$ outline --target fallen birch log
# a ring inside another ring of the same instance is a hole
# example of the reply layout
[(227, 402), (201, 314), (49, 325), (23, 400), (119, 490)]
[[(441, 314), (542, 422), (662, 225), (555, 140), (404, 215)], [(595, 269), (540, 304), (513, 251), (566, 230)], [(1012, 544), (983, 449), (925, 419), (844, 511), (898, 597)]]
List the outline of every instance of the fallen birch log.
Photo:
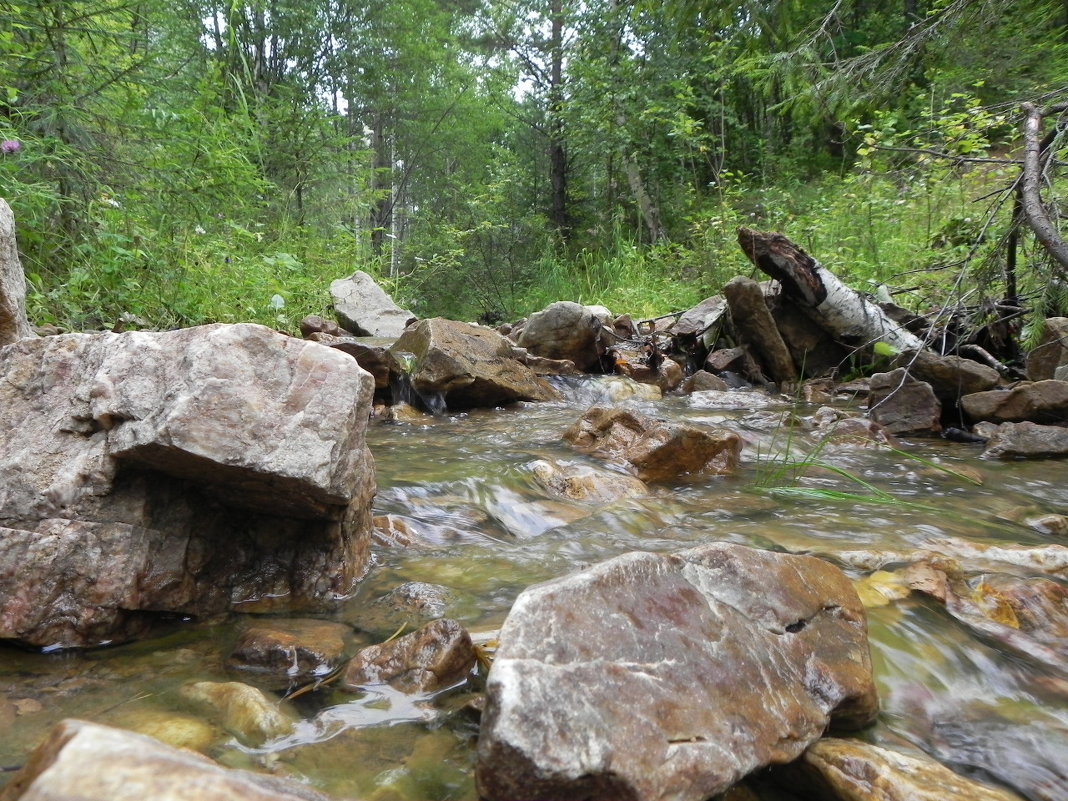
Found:
[(860, 346), (882, 342), (898, 351), (926, 349), (923, 341), (887, 317), (879, 307), (860, 293), (847, 287), (832, 273), (782, 234), (760, 232), (742, 226), (738, 231), (738, 240), (742, 250), (753, 264), (782, 285), (784, 295), (797, 303), (818, 324), (836, 338), (851, 345)]

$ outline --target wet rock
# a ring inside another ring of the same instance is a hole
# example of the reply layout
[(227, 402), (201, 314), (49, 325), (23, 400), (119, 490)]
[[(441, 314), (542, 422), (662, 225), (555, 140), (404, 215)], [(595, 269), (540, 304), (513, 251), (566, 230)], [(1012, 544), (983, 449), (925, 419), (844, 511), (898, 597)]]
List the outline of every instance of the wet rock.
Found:
[(961, 399), (961, 407), (971, 421), (988, 421), (996, 423), (1027, 421), (1042, 424), (1068, 423), (1068, 381), (1044, 380), (1038, 382), (1019, 385), (1010, 390), (994, 390), (967, 395)]
[(404, 372), (403, 367), (391, 351), (386, 346), (370, 344), (348, 336), (334, 336), (327, 333), (313, 333), (306, 338), (352, 356), (360, 367), (372, 375), (376, 391), (387, 389), (396, 378)]
[(530, 466), (535, 478), (542, 487), (552, 495), (569, 500), (600, 504), (610, 503), (624, 498), (641, 497), (649, 493), (648, 487), (641, 481), (631, 476), (615, 472), (595, 470), (589, 466), (565, 463), (556, 464), (543, 460), (537, 460)]
[(292, 733), (295, 721), (283, 713), (276, 700), (268, 698), (261, 690), (239, 682), (218, 682), (200, 681), (183, 686), (181, 692), (184, 698), (202, 706), (218, 724), (234, 735), (246, 745), (257, 746), (268, 740)]
[(1003, 423), (990, 433), (985, 449), (982, 454), (982, 458), (994, 458), (1003, 460), (1037, 458), (1050, 458), (1068, 456), (1068, 428), (1057, 426), (1040, 425), (1032, 422)]
[(342, 681), (344, 688), (355, 689), (368, 685), (388, 683), (395, 688), (408, 693), (420, 693), (433, 692), (453, 685), (465, 679), (475, 664), (474, 650), (469, 633), (454, 620), (442, 619), (433, 622), (410, 634), (388, 642), (360, 650), (346, 668)]
[(481, 795), (489, 801), (560, 798), (700, 801), (725, 790), (757, 767), (793, 760), (832, 723), (845, 728), (870, 724), (877, 712), (862, 606), (845, 575), (829, 564), (813, 558), (758, 551), (735, 545), (714, 544), (672, 554), (629, 553), (569, 576), (526, 589), (516, 601), (502, 629), (494, 665), (487, 681), (486, 702), (477, 751), (476, 778)]
[(427, 394), (442, 393), (449, 408), (462, 408), (503, 405), (517, 401), (542, 401), (555, 399), (558, 395), (549, 384), (513, 358), (511, 342), (488, 328), (436, 318), (420, 321), (406, 330), (391, 349), (394, 353), (403, 352), (414, 354), (414, 363), (410, 372), (411, 383), (418, 392)]
[(1035, 382), (1057, 378), (1056, 372), (1058, 368), (1068, 364), (1068, 317), (1051, 317), (1044, 320), (1042, 336), (1038, 345), (1026, 357), (1026, 372), (1028, 379)]
[(699, 391), (711, 391), (726, 392), (729, 388), (727, 384), (719, 377), (705, 370), (699, 370), (684, 380), (681, 387), (682, 391), (688, 394)]
[[(745, 347), (736, 347), (727, 349), (722, 349), (711, 352), (706, 358), (704, 364), (705, 369), (727, 380), (724, 374), (729, 373), (739, 375), (749, 382), (756, 384), (763, 384), (767, 380), (759, 366)], [(732, 388), (740, 385), (727, 381)]]
[(229, 665), (234, 668), (270, 675), (278, 679), (280, 688), (290, 683), (306, 681), (316, 675), (324, 674), (341, 662), (351, 629), (343, 624), (318, 619), (280, 618), (276, 619), (262, 619), (246, 623), (229, 658)]
[(669, 330), (673, 336), (688, 337), (700, 336), (723, 319), (727, 309), (727, 303), (725, 298), (721, 296), (714, 296), (704, 300), (696, 306), (685, 312)]
[(768, 308), (761, 285), (749, 278), (738, 276), (726, 284), (723, 289), (730, 311), (732, 322), (740, 338), (757, 353), (771, 379), (780, 384), (793, 384), (799, 379), (797, 368)]
[(277, 777), (227, 769), (205, 757), (188, 750), (173, 748), (143, 735), (77, 720), (66, 720), (56, 726), (0, 794), (2, 801), (41, 799), (76, 799), (83, 801), (230, 801), (328, 801), (327, 797), (303, 785)]
[(413, 545), (418, 541), (418, 537), (408, 521), (404, 518), (396, 515), (389, 514), (373, 517), (373, 530), (372, 535), (378, 544), (390, 547), (408, 547)]
[(350, 277), (333, 281), (329, 287), (338, 322), (342, 328), (357, 335), (395, 338), (400, 336), (406, 327), (417, 319), (414, 314), (396, 305), (392, 299), (367, 273), (357, 270)]
[(763, 409), (773, 406), (782, 406), (785, 402), (784, 398), (772, 396), (760, 391), (746, 389), (725, 391), (709, 390), (702, 390), (691, 393), (687, 399), (687, 404), (693, 408), (706, 409), (737, 410)]
[(1010, 791), (989, 786), (959, 775), (926, 756), (905, 754), (854, 740), (826, 738), (808, 748), (800, 760), (781, 773), (792, 791), (803, 788), (823, 799), (878, 801), (1022, 801), (1021, 797)]
[(364, 440), (372, 378), (345, 355), (253, 325), (215, 325), (164, 333), (82, 334), (23, 340), (5, 348), (0, 360), (0, 526), (6, 526), (0, 538), (0, 636), (38, 645), (84, 646), (139, 635), (148, 616), (162, 612), (204, 616), (239, 607), (247, 611), (321, 609), (352, 590), (367, 558), (374, 471)]
[(553, 359), (570, 359), (580, 370), (588, 370), (599, 363), (600, 356), (598, 345), (601, 322), (589, 308), (570, 301), (559, 301), (529, 317), (518, 339), (518, 344), (535, 355)]
[(950, 614), (982, 635), (996, 640), (1016, 651), (1062, 671), (1068, 671), (1068, 589), (1059, 583), (1046, 578), (1022, 578), (1002, 573), (981, 574), (965, 580), (959, 573), (949, 574), (928, 562), (924, 583), (912, 582), (911, 586), (921, 592), (927, 591), (929, 581), (935, 589), (928, 594), (944, 603)]
[(1041, 533), (1061, 537), (1068, 537), (1068, 516), (1057, 514), (1050, 514), (1026, 519), (1026, 524), (1035, 530)]
[(899, 444), (886, 428), (876, 421), (857, 417), (848, 417), (832, 421), (824, 425), (817, 426), (817, 430), (824, 432), (822, 437), (832, 451), (843, 448), (868, 448), (885, 446), (897, 448)]
[(938, 435), (941, 431), (941, 405), (930, 385), (911, 377), (903, 367), (885, 373), (877, 373), (871, 377), (868, 404), (869, 416), (892, 434)]
[(604, 459), (624, 462), (632, 467), (641, 481), (665, 481), (687, 475), (728, 473), (735, 468), (741, 448), (741, 441), (737, 435), (727, 430), (674, 424), (654, 420), (627, 409), (596, 406), (589, 409), (563, 436), (564, 440), (578, 449)]
[(896, 548), (828, 551), (829, 555), (839, 562), (862, 570), (873, 571), (894, 563), (925, 562), (958, 572), (965, 566), (971, 571), (1001, 571), (1009, 567), (1058, 576), (1068, 575), (1068, 547), (1058, 544), (1031, 546), (1011, 544), (988, 544), (968, 541), (953, 537), (936, 537), (916, 548)]
[(971, 360), (955, 356), (941, 356), (929, 351), (904, 351), (894, 358), (893, 367), (907, 369), (910, 375), (917, 380), (929, 384), (941, 403), (954, 406), (964, 396), (993, 389), (1001, 379), (997, 371), (990, 367)]
[(18, 340), (35, 336), (26, 315), (26, 290), (25, 277), (18, 255), (13, 214), (7, 202), (0, 197), (0, 347)]

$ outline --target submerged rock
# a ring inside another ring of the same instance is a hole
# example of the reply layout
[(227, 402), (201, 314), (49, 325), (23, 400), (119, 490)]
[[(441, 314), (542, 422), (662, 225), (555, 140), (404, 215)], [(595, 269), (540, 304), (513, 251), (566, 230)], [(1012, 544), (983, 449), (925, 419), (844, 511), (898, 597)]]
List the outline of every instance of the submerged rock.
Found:
[(543, 401), (555, 399), (557, 394), (550, 385), (531, 370), (514, 359), (510, 341), (493, 330), (470, 324), (436, 318), (420, 321), (406, 330), (390, 350), (394, 353), (414, 353), (414, 363), (410, 372), (411, 384), (416, 391), (427, 395), (441, 393), (448, 408), (463, 408), (501, 405), (519, 401)]
[(367, 559), (374, 470), (364, 439), (373, 381), (346, 355), (253, 325), (212, 325), (164, 333), (80, 334), (22, 340), (0, 351), (0, 524), (0, 634), (35, 645), (85, 646), (137, 636), (149, 616), (163, 612), (202, 616), (238, 607), (247, 611), (320, 609), (352, 591)]
[(431, 692), (448, 687), (463, 680), (475, 665), (475, 654), (470, 635), (462, 626), (452, 619), (437, 620), (410, 634), (388, 642), (362, 649), (351, 660), (343, 675), (342, 686), (348, 689), (358, 689), (364, 686), (386, 683), (407, 693)]
[(489, 801), (558, 798), (700, 801), (723, 791), (757, 767), (793, 760), (831, 724), (850, 729), (868, 725), (878, 713), (862, 606), (848, 579), (836, 567), (815, 558), (753, 550), (738, 545), (714, 544), (671, 554), (629, 553), (569, 576), (526, 589), (516, 601), (500, 633), (497, 654), (487, 681), (486, 704), (478, 745), (476, 777), (481, 795)]
[(589, 466), (564, 463), (553, 463), (543, 460), (538, 460), (529, 465), (538, 483), (552, 495), (569, 500), (601, 504), (608, 503), (625, 498), (646, 496), (650, 490), (641, 480), (625, 474), (604, 470), (596, 470)]
[(173, 748), (143, 735), (77, 720), (66, 720), (56, 726), (20, 771), (13, 776), (0, 795), (1, 801), (77, 799), (83, 801), (231, 801), (328, 801), (327, 797), (301, 784), (278, 777), (228, 769), (193, 751)]
[(5, 200), (0, 197), (0, 347), (21, 339), (33, 337), (34, 333), (26, 316), (26, 288), (24, 272), (19, 260), (16, 240), (14, 219), (11, 209)]
[(685, 475), (728, 473), (735, 468), (741, 448), (740, 437), (727, 430), (672, 424), (654, 420), (626, 409), (595, 406), (589, 409), (563, 436), (564, 440), (581, 450), (602, 458), (622, 461), (632, 466), (638, 478), (644, 481), (665, 481)]
[(324, 674), (341, 662), (351, 629), (344, 624), (314, 619), (282, 618), (256, 620), (246, 623), (229, 658), (229, 666), (242, 670), (269, 675), (279, 680), (279, 686), (283, 687), (290, 683), (305, 681), (316, 675)]
[(259, 745), (268, 740), (291, 733), (294, 727), (294, 720), (283, 713), (275, 699), (268, 698), (261, 690), (240, 682), (218, 682), (200, 681), (185, 685), (181, 690), (182, 696), (209, 711), (216, 722), (247, 745)]
[(367, 273), (357, 270), (347, 278), (335, 280), (331, 283), (330, 291), (338, 322), (341, 327), (357, 335), (395, 338), (400, 336), (406, 327), (417, 319), (410, 311), (400, 308), (384, 290)]
[(854, 740), (828, 738), (811, 745), (799, 761), (783, 772), (786, 786), (792, 790), (803, 789), (822, 799), (839, 799), (843, 801), (972, 801), (1022, 801), (1021, 797), (1010, 791), (989, 786), (959, 775), (926, 756), (909, 755)]

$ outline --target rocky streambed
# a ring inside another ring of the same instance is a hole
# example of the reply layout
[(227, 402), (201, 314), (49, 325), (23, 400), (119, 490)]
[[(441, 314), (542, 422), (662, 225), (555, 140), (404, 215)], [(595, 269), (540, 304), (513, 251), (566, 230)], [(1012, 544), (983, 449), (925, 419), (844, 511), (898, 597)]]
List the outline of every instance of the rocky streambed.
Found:
[[(1068, 742), (1064, 530), (1068, 496), (1062, 463), (979, 460), (980, 447), (922, 439), (901, 444), (913, 459), (853, 434), (829, 441), (818, 428), (822, 408), (756, 392), (641, 400), (642, 387), (621, 379), (556, 379), (560, 401), (372, 424), (365, 435), (378, 471), (370, 565), (355, 593), (331, 614), (306, 615), (224, 613), (191, 621), (175, 620), (148, 639), (103, 649), (38, 653), (5, 648), (0, 665), (1, 765), (16, 768), (60, 720), (74, 717), (139, 732), (200, 751), (222, 765), (293, 779), (337, 798), (399, 799), (477, 798), (476, 760), (486, 672), (472, 662), (442, 688), (400, 688), (380, 679), (325, 683), (319, 689), (282, 702), (298, 663), (270, 671), (239, 646), (258, 629), (267, 642), (290, 636), (306, 645), (308, 676), (402, 629), (401, 638), (433, 620), (455, 619), (487, 656), (518, 596), (530, 586), (630, 553), (668, 554), (713, 543), (818, 556), (841, 569), (864, 604), (879, 713), (860, 740), (897, 758), (931, 756), (955, 772), (1034, 799), (1065, 799)], [(639, 485), (615, 468), (568, 445), (562, 437), (592, 405), (617, 405), (680, 424), (721, 427), (740, 438), (738, 466), (732, 473)], [(615, 692), (623, 714), (659, 693), (681, 706), (700, 696), (680, 634), (650, 639), (667, 665), (677, 655), (679, 666), (661, 681), (632, 676), (625, 685), (604, 666), (600, 691)], [(538, 702), (569, 722), (554, 745), (552, 728), (539, 732), (547, 747), (569, 749), (593, 694), (564, 670)], [(611, 634), (605, 597), (596, 595), (574, 606), (576, 641), (546, 642), (540, 657), (557, 650), (603, 649), (597, 630)], [(740, 797), (807, 798), (796, 776), (760, 772)], [(246, 704), (191, 692), (190, 686), (235, 683), (260, 690), (261, 699)], [(821, 466), (787, 471), (773, 458), (789, 447), (798, 459), (818, 448)], [(782, 581), (765, 570), (768, 586), (750, 594), (774, 606)], [(730, 675), (740, 683), (734, 696), (752, 691), (753, 676)], [(673, 631), (684, 632), (695, 611), (683, 609)], [(901, 792), (901, 765), (886, 783)], [(673, 749), (701, 732), (679, 731)], [(594, 749), (597, 732), (585, 731), (581, 740)], [(659, 612), (647, 609), (650, 627)]]

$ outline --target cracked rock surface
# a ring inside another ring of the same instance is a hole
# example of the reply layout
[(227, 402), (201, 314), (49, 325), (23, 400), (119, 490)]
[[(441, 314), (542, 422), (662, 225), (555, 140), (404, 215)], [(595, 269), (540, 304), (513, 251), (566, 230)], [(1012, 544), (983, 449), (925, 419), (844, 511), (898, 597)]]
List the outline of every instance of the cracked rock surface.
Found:
[(486, 704), (478, 747), (477, 778), (480, 795), (488, 800), (587, 799), (700, 801), (723, 791), (756, 768), (792, 761), (830, 725), (848, 730), (872, 723), (878, 710), (861, 603), (845, 574), (823, 560), (716, 543), (671, 554), (630, 553), (522, 592), (501, 630), (496, 658), (487, 683)]

